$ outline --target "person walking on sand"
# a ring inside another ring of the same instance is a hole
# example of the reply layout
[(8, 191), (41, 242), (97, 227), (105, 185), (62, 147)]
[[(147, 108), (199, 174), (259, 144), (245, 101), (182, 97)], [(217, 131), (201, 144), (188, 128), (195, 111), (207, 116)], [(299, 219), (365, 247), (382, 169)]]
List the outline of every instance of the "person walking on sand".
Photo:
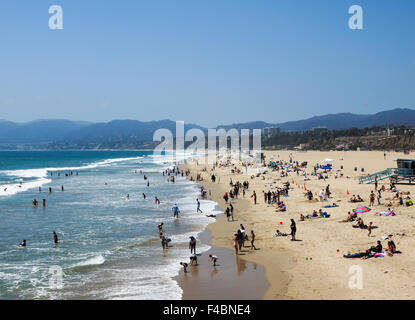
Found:
[(370, 198), (370, 202), (369, 206), (373, 206), (374, 204), (375, 199), (375, 195), (373, 191), (374, 190), (372, 190), (369, 197)]
[(228, 198), (229, 200), (228, 194), (226, 191), (223, 197), (224, 201), (225, 199), (226, 205), (228, 202)]
[(257, 203), (257, 196), (255, 191), (253, 191), (253, 195), (252, 193), (251, 198), (255, 199), (254, 200), (254, 204), (256, 205)]
[(200, 202), (198, 198), (196, 199), (197, 203), (197, 213), (200, 213), (198, 212), (203, 213), (201, 209), (200, 208)]
[(379, 189), (377, 193), (377, 197), (378, 205), (381, 205), (380, 199), (382, 198), (381, 195), (381, 189)]
[(291, 241), (295, 241), (296, 239), (295, 240), (296, 228), (296, 224), (294, 220), (295, 219), (291, 219), (291, 227), (290, 225), (291, 230), (291, 234), (292, 238)]
[(234, 246), (236, 255), (238, 255), (238, 250), (239, 242), (238, 240), (239, 238), (237, 233), (235, 233), (234, 236)]
[(240, 229), (238, 229), (237, 234), (238, 244), (238, 248), (240, 252), (242, 249), (244, 239), (244, 235), (242, 233)]
[(373, 226), (372, 222), (370, 222), (368, 226), (368, 237), (372, 236), (371, 235), (371, 233)]
[(251, 248), (249, 249), (254, 250), (256, 250), (256, 248), (254, 244), (255, 239), (255, 235), (253, 230), (251, 230)]
[(241, 224), (240, 225), (240, 230), (242, 234), (242, 246), (245, 247), (245, 242), (248, 238), (248, 237), (246, 233), (245, 227)]
[(231, 215), (229, 207), (227, 207), (225, 211), (228, 223), (230, 220), (229, 219)]
[(230, 215), (232, 219), (233, 222), (234, 220), (234, 208), (232, 204), (230, 202)]

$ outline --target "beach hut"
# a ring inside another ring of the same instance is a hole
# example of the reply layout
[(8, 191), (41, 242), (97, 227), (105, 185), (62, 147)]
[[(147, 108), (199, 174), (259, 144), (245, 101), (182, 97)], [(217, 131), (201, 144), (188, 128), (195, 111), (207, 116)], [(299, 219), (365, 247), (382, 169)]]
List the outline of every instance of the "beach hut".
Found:
[(360, 178), (359, 183), (369, 184), (378, 181), (385, 179), (392, 179), (396, 183), (402, 183), (402, 181), (406, 181), (411, 184), (415, 179), (415, 159), (392, 159), (397, 162), (397, 168), (388, 168), (382, 171), (366, 176)]

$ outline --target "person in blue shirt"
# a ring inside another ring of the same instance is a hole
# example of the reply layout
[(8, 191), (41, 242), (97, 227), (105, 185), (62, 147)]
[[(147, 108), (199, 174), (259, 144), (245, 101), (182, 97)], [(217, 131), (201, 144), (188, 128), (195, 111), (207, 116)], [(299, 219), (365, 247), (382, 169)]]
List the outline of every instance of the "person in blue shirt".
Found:
[(174, 212), (174, 217), (177, 218), (178, 218), (179, 212), (180, 214), (179, 206), (178, 208), (177, 202), (172, 208), (173, 214)]

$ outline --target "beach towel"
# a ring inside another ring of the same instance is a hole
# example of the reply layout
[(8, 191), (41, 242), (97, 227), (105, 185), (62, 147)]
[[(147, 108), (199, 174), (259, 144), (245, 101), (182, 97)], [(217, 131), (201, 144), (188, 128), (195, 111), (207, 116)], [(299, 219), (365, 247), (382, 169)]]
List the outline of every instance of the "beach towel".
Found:
[(365, 253), (349, 253), (351, 254), (343, 255), (344, 258), (361, 258), (365, 256)]

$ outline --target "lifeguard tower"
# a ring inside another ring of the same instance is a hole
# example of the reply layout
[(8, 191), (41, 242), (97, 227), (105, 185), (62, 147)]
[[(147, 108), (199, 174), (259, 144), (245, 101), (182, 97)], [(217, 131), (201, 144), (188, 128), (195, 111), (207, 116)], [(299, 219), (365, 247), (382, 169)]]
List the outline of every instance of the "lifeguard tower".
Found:
[(377, 182), (378, 181), (386, 179), (391, 178), (393, 179), (395, 183), (402, 183), (402, 181), (407, 181), (410, 185), (415, 179), (415, 159), (394, 159), (397, 163), (397, 168), (389, 168), (385, 170), (366, 176), (359, 178), (359, 183), (364, 184), (369, 184), (374, 183), (377, 178)]

